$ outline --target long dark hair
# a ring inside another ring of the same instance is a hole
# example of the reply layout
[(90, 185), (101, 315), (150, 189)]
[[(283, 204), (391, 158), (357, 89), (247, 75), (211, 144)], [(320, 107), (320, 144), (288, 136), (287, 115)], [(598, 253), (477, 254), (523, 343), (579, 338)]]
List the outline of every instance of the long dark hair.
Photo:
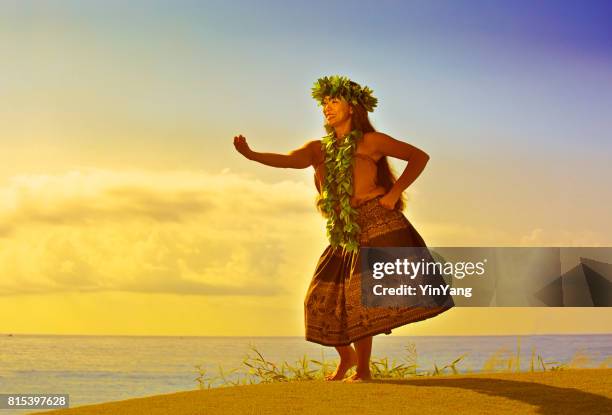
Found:
[[(376, 131), (371, 123), (369, 119), (367, 110), (361, 104), (349, 104), (353, 110), (351, 117), (351, 125), (352, 129), (361, 130), (363, 134)], [(377, 181), (378, 185), (383, 187), (388, 192), (397, 180), (396, 176), (391, 167), (386, 156), (382, 156), (377, 163)], [(395, 205), (395, 209), (402, 211), (405, 205), (403, 192)], [(322, 213), (320, 207), (321, 195), (319, 194), (316, 200), (317, 209)], [(328, 133), (334, 132), (333, 127), (332, 127), (325, 123), (325, 128)], [(319, 188), (318, 183), (316, 183), (318, 188)]]

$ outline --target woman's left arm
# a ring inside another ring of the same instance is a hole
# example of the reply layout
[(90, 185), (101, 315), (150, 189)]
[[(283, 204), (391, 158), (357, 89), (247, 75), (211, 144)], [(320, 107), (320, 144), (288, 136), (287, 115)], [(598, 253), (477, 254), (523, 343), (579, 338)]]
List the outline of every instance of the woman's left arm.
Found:
[(396, 203), (399, 199), (403, 191), (415, 181), (424, 169), (429, 159), (429, 155), (420, 149), (400, 140), (397, 140), (383, 133), (375, 132), (372, 137), (372, 142), (375, 153), (385, 156), (398, 158), (408, 162), (404, 170), (392, 187), (380, 200), (381, 204), (389, 209), (393, 209)]

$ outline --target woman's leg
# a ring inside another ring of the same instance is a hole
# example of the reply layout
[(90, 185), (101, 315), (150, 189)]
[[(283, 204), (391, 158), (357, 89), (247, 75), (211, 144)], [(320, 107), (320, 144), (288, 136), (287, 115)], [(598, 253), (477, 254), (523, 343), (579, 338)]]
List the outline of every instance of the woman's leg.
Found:
[(325, 377), (326, 380), (342, 380), (349, 369), (357, 364), (357, 354), (355, 350), (351, 345), (346, 346), (336, 346), (336, 350), (340, 356), (340, 361), (335, 371), (331, 374)]
[(370, 366), (370, 359), (372, 347), (372, 336), (369, 336), (354, 342), (356, 352), (357, 356), (357, 366), (356, 373), (347, 379), (349, 381), (363, 380), (367, 380), (371, 379)]

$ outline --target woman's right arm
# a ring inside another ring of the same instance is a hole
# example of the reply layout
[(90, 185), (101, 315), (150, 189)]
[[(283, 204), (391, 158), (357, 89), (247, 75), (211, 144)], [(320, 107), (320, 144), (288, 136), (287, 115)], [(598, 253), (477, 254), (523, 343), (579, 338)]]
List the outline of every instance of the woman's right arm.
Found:
[(256, 152), (251, 150), (246, 142), (246, 138), (241, 135), (234, 137), (234, 145), (237, 151), (248, 159), (273, 167), (282, 168), (287, 168), (302, 169), (313, 165), (315, 150), (315, 146), (319, 144), (317, 140), (309, 141), (301, 147), (286, 154), (266, 153)]

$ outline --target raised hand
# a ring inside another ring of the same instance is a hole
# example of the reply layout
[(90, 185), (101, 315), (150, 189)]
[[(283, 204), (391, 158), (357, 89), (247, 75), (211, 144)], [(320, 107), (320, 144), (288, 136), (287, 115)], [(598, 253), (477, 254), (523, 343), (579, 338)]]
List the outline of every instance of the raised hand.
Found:
[(233, 141), (234, 146), (238, 152), (248, 159), (252, 152), (248, 145), (245, 137), (241, 135), (237, 135), (239, 136), (234, 136)]

